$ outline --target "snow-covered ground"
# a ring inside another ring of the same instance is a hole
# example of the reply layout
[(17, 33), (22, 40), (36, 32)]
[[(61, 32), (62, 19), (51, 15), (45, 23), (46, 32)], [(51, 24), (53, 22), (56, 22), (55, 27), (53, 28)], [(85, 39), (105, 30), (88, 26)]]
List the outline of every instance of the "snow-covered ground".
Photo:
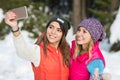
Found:
[[(20, 58), (16, 55), (16, 51), (12, 40), (12, 35), (11, 33), (6, 36), (5, 40), (0, 40), (0, 80), (34, 80), (33, 74), (30, 62), (24, 60)], [(112, 79), (110, 80), (120, 80), (120, 63), (119, 65), (120, 59), (120, 51), (116, 52), (109, 52), (110, 44), (107, 43), (107, 39), (104, 40), (104, 41), (100, 43), (100, 45), (101, 51), (102, 51), (106, 61), (106, 66), (105, 73), (110, 73), (112, 77)], [(112, 32), (111, 30), (112, 35), (116, 35), (115, 37), (111, 36), (111, 43), (116, 41), (114, 40), (119, 38), (116, 37), (120, 37), (119, 33), (120, 23), (120, 18), (116, 18), (113, 24), (114, 24), (115, 26), (113, 26), (112, 24)], [(75, 37), (73, 36), (72, 35), (72, 29), (71, 29), (68, 34), (67, 39), (69, 43), (70, 43), (70, 41)], [(34, 40), (32, 40), (27, 37), (28, 33), (24, 31), (21, 33), (23, 33), (26, 40), (28, 40), (28, 42), (33, 43), (34, 43)], [(118, 15), (120, 15), (120, 11), (119, 10)], [(117, 28), (119, 30), (114, 30)], [(115, 24), (117, 21), (117, 24), (115, 25)], [(0, 12), (1, 13), (1, 9)], [(0, 14), (1, 15), (3, 14)], [(117, 31), (119, 32), (116, 32)], [(118, 34), (115, 34), (116, 33)]]
[[(16, 51), (12, 40), (12, 34), (10, 34), (6, 36), (5, 40), (1, 41), (0, 42), (0, 80), (34, 80), (33, 74), (30, 62), (27, 61), (20, 58), (16, 55)], [(112, 80), (119, 80), (120, 78), (120, 63), (119, 65), (120, 60), (119, 55), (120, 57), (120, 51), (118, 52), (108, 52), (108, 51), (110, 47), (110, 46), (111, 45), (107, 44), (107, 40), (104, 40), (101, 44), (100, 42), (100, 46), (104, 56), (106, 60), (106, 67), (105, 72), (107, 72), (111, 74), (112, 76)], [(34, 40), (29, 39), (27, 36), (28, 33), (24, 31), (21, 33), (23, 33), (25, 38), (30, 42), (28, 43), (33, 43)], [(71, 31), (69, 31), (69, 36), (68, 34), (67, 38), (70, 43), (70, 40), (74, 38), (70, 37), (71, 33)]]
[(0, 42), (0, 80), (34, 80), (33, 76), (32, 67), (31, 69), (31, 64), (28, 62), (20, 58), (16, 55), (16, 51), (12, 41), (12, 35), (10, 34), (11, 35), (7, 35), (5, 40), (1, 41)]

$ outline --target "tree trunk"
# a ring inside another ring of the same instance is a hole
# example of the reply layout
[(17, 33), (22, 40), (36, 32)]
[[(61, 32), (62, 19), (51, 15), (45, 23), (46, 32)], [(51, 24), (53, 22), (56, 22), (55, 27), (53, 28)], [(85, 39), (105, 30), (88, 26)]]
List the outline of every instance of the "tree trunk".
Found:
[(73, 0), (73, 31), (74, 29), (73, 33), (76, 33), (77, 27), (77, 26), (80, 22), (80, 21), (86, 17), (86, 15), (85, 11), (86, 7), (85, 8), (86, 4), (85, 6), (86, 2), (85, 4), (86, 0)]

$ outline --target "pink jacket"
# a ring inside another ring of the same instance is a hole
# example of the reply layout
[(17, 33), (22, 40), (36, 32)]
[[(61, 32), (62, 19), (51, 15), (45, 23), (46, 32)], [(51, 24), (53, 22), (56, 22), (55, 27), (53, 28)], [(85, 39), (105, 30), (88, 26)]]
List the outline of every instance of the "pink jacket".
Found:
[(87, 64), (91, 62), (93, 60), (98, 58), (99, 59), (103, 60), (105, 66), (104, 56), (103, 58), (103, 56), (98, 46), (99, 46), (99, 42), (97, 42), (95, 43), (93, 48), (92, 51), (92, 57), (86, 64), (86, 60), (87, 61), (89, 57), (88, 53), (84, 53), (84, 54), (77, 57), (75, 61), (73, 58), (73, 57), (75, 46), (75, 41), (72, 41), (71, 55), (70, 70), (70, 80), (89, 80), (90, 74), (87, 69)]

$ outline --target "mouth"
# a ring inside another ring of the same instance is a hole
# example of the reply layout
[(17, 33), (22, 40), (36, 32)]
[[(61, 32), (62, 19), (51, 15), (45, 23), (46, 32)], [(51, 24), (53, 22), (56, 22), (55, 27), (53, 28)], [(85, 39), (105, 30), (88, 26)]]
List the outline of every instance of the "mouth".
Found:
[(51, 39), (55, 39), (56, 37), (52, 35), (49, 35), (49, 36)]
[(83, 37), (77, 37), (76, 39), (77, 41), (81, 41), (84, 40)]

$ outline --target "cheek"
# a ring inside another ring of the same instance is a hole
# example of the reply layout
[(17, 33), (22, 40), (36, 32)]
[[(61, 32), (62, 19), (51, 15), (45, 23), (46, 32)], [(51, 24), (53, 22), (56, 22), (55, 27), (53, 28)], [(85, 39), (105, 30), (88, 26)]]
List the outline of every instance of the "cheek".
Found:
[(88, 42), (90, 42), (91, 38), (91, 36), (86, 36), (87, 43)]
[(61, 39), (62, 38), (62, 34), (58, 34), (58, 38)]
[(47, 33), (51, 31), (50, 30), (48, 27), (46, 31)]
[(46, 35), (50, 34), (51, 33), (51, 29), (48, 28), (46, 31)]
[(49, 33), (50, 33), (48, 29), (46, 32), (46, 36), (48, 37)]
[(76, 36), (80, 36), (82, 35), (78, 32), (77, 31)]

